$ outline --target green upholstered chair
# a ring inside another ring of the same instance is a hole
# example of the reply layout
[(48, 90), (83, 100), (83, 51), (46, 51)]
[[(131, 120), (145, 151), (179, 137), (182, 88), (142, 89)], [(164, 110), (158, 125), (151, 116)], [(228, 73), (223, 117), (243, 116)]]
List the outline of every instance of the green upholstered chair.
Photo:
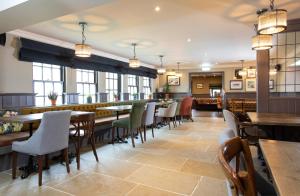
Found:
[(113, 121), (112, 126), (112, 143), (114, 143), (114, 138), (115, 128), (123, 128), (128, 130), (131, 136), (132, 143), (133, 147), (135, 147), (134, 136), (135, 138), (134, 131), (136, 128), (140, 135), (142, 143), (143, 143), (143, 139), (141, 130), (143, 117), (143, 112), (144, 114), (146, 102), (134, 102), (131, 110), (130, 115), (128, 118), (124, 118), (119, 120)]

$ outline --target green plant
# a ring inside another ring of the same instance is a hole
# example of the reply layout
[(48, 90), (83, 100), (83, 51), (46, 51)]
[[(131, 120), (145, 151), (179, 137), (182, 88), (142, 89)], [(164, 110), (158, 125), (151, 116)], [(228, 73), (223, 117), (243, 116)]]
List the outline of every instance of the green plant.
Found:
[(92, 103), (92, 97), (93, 96), (89, 95), (87, 97), (87, 103), (90, 103), (88, 104)]
[(118, 98), (118, 94), (115, 94), (114, 92), (113, 96), (115, 99)]
[(165, 92), (168, 93), (170, 91), (170, 87), (167, 82), (164, 87)]
[(48, 98), (51, 100), (57, 100), (58, 94), (55, 92), (53, 91), (48, 94)]
[(133, 96), (134, 100), (137, 100), (138, 98), (138, 93), (134, 93)]

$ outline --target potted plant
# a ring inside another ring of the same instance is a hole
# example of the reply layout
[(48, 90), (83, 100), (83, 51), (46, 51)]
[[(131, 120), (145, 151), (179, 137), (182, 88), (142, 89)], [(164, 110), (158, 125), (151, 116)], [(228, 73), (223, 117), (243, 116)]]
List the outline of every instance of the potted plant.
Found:
[(149, 100), (153, 99), (152, 98), (152, 94), (149, 94), (148, 97)]
[(115, 102), (118, 102), (118, 94), (116, 94), (114, 93), (113, 95)]
[(87, 103), (90, 104), (92, 103), (92, 97), (93, 96), (89, 95), (87, 97)]
[(52, 107), (53, 106), (56, 106), (56, 102), (58, 97), (58, 94), (55, 92), (53, 91), (48, 94), (48, 98), (51, 102)]
[(138, 99), (138, 94), (136, 93), (133, 94), (133, 99), (136, 100)]

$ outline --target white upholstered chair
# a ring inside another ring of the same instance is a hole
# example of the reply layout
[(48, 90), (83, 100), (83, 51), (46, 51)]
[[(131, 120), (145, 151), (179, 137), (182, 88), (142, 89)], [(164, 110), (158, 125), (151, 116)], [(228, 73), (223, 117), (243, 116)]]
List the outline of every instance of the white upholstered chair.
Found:
[(42, 184), (42, 173), (43, 159), (45, 155), (62, 150), (65, 158), (67, 170), (68, 174), (70, 171), (69, 167), (68, 154), (69, 132), (70, 121), (71, 115), (71, 111), (66, 110), (64, 111), (59, 111), (45, 112), (42, 119), (39, 127), (36, 131), (28, 140), (19, 142), (13, 142), (12, 145), (13, 156), (12, 165), (12, 178), (15, 179), (16, 177), (17, 157), (17, 153), (21, 153), (28, 154), (33, 156), (37, 156), (38, 160), (39, 184), (40, 187)]
[(175, 128), (175, 120), (176, 122), (175, 118), (176, 114), (177, 102), (172, 102), (174, 103), (169, 104), (168, 108), (159, 108), (156, 116), (162, 118), (166, 120), (169, 126), (169, 129), (171, 129), (170, 123), (171, 119), (174, 125)]

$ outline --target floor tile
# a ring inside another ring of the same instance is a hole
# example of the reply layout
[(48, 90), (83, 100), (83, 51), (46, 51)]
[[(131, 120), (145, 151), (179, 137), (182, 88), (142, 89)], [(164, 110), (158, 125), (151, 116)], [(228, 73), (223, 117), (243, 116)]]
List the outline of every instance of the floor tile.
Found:
[(61, 190), (65, 192), (80, 196), (84, 196), (89, 195), (89, 196), (100, 195), (124, 195), (130, 191), (135, 185), (134, 183), (128, 182), (125, 181), (118, 178), (113, 177), (95, 173), (88, 172), (88, 173), (81, 174), (72, 179), (54, 187), (56, 189)]
[(169, 192), (162, 190), (156, 189), (151, 187), (140, 185), (139, 185), (133, 189), (127, 196), (179, 196), (182, 194), (178, 194)]
[(184, 194), (191, 194), (197, 184), (199, 177), (192, 175), (184, 173), (161, 169), (147, 166), (145, 166), (139, 169), (126, 179), (133, 182), (138, 183), (140, 183), (144, 185), (154, 187), (165, 190), (177, 193)]
[(193, 193), (192, 196), (222, 196), (226, 195), (227, 191), (226, 183), (225, 180), (221, 180), (204, 176), (205, 177), (202, 177), (197, 187)]

